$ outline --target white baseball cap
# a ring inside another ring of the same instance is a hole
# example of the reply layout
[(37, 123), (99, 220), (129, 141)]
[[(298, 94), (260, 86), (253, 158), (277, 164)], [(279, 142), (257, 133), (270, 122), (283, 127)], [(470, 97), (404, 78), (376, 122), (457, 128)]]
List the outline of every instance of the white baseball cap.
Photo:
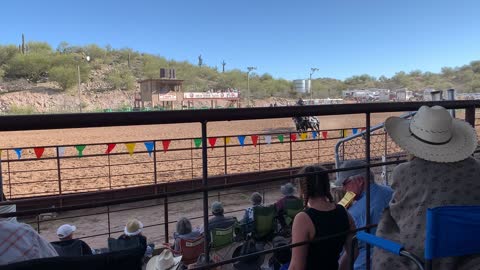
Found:
[(68, 224), (65, 224), (61, 226), (57, 229), (57, 236), (62, 239), (63, 238), (65, 238), (69, 236), (76, 230), (76, 226)]

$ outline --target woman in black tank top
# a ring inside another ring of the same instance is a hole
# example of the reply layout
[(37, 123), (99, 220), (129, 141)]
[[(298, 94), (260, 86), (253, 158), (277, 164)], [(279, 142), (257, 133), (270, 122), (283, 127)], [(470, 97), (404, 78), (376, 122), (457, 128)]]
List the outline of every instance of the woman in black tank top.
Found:
[[(294, 220), (292, 231), (292, 243), (308, 241), (329, 236), (334, 236), (327, 239), (317, 242), (293, 248), (292, 253), (292, 259), (290, 265), (289, 270), (302, 270), (306, 269), (319, 270), (340, 270), (348, 269), (349, 263), (350, 251), (353, 234), (345, 233), (351, 230), (355, 230), (354, 222), (346, 210), (342, 206), (334, 204), (330, 191), (330, 183), (328, 175), (322, 167), (318, 166), (307, 166), (299, 171), (299, 174), (312, 174), (307, 176), (296, 178), (300, 188), (300, 192), (305, 202), (305, 210), (297, 215)], [(345, 251), (341, 259), (339, 256), (344, 248)]]

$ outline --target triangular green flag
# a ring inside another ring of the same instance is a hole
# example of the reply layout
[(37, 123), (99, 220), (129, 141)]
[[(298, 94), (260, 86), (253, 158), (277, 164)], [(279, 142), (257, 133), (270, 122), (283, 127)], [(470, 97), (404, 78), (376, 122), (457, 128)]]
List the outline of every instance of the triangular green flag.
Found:
[(195, 147), (198, 148), (200, 147), (202, 143), (202, 139), (200, 138), (195, 138), (194, 141)]
[(76, 148), (78, 152), (78, 156), (80, 157), (83, 156), (83, 150), (85, 149), (86, 145), (76, 145), (75, 148)]
[(280, 142), (283, 143), (284, 139), (284, 135), (278, 135), (277, 137)]

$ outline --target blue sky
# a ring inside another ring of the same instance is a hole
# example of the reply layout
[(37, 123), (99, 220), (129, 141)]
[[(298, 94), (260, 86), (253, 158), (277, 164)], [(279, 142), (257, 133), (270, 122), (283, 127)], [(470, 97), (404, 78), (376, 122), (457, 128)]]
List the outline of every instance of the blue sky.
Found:
[(247, 66), (256, 66), (258, 74), (268, 73), (278, 78), (294, 79), (308, 77), (311, 66), (320, 69), (313, 77), (331, 77), (341, 79), (354, 75), (369, 74), (377, 77), (381, 75), (392, 76), (398, 71), (419, 70), (437, 72), (444, 66), (461, 66), (473, 60), (480, 60), (480, 1), (406, 0), (314, 0), (310, 1), (258, 0), (231, 1), (225, 0), (146, 0), (126, 1), (99, 0), (93, 1), (25, 0), (21, 1), (2, 1), (0, 12), (0, 44), (20, 43), (22, 33), (30, 40), (49, 42), (55, 48), (62, 40), (77, 45), (95, 43), (103, 46), (109, 44), (115, 48), (129, 47), (138, 51), (156, 54), (180, 61), (184, 60), (197, 64), (197, 56), (201, 53), (206, 65), (221, 67), (222, 60), (226, 61), (228, 69), (236, 68), (245, 70)]

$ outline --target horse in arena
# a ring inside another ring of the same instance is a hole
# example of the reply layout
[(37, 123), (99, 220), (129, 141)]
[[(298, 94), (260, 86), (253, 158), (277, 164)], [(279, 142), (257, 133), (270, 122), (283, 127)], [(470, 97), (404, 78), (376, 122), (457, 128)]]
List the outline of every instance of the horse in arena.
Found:
[(319, 129), (320, 123), (317, 117), (313, 116), (308, 116), (306, 117), (294, 117), (293, 120), (295, 124), (297, 132), (307, 132), (309, 129), (313, 131), (319, 132)]

